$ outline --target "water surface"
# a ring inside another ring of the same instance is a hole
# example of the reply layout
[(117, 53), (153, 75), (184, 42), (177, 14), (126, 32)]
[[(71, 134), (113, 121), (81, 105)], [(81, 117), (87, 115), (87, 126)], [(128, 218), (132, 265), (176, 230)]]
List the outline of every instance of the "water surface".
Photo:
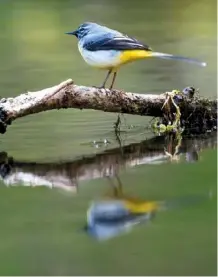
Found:
[[(216, 143), (212, 140), (182, 142), (180, 159), (172, 161), (164, 151), (164, 146), (170, 153), (171, 145), (161, 140), (154, 144), (146, 143), (145, 139), (151, 139), (152, 135), (145, 127), (150, 119), (137, 116), (126, 116), (127, 126), (134, 125), (130, 129), (123, 127), (127, 132), (122, 135), (121, 147), (113, 132), (113, 125), (117, 115), (89, 110), (79, 111), (70, 109), (61, 111), (51, 111), (22, 118), (13, 123), (1, 138), (1, 170), (3, 172), (0, 189), (0, 255), (1, 259), (0, 274), (5, 275), (91, 275), (216, 275)], [(55, 85), (71, 77), (77, 84), (96, 85), (102, 83), (105, 73), (91, 68), (85, 64), (78, 52), (76, 39), (65, 35), (65, 31), (71, 31), (84, 21), (94, 21), (122, 31), (148, 44), (157, 51), (192, 57), (208, 62), (208, 66), (203, 68), (181, 62), (152, 59), (131, 64), (123, 68), (118, 75), (116, 88), (141, 93), (159, 93), (177, 88), (182, 89), (190, 85), (200, 89), (201, 95), (212, 98), (216, 97), (217, 78), (216, 61), (217, 42), (216, 37), (216, 1), (190, 1), (157, 0), (153, 1), (118, 1), (96, 0), (91, 2), (85, 1), (20, 1), (0, 1), (0, 42), (1, 58), (0, 71), (1, 97), (12, 97), (26, 91), (34, 91)], [(158, 213), (155, 219), (144, 226), (137, 226), (130, 233), (116, 237), (102, 243), (92, 239), (82, 229), (86, 222), (86, 213), (91, 201), (102, 198), (110, 188), (104, 174), (113, 173), (118, 169), (125, 193), (149, 201), (171, 201), (185, 197), (203, 197), (204, 201)], [(93, 140), (100, 141), (106, 138), (111, 144), (94, 147), (90, 144)]]

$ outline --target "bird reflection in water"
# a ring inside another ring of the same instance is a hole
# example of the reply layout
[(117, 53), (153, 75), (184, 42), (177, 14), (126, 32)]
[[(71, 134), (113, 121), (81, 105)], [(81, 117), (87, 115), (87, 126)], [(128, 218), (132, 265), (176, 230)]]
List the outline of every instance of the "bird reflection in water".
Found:
[(164, 202), (158, 201), (152, 201), (140, 200), (136, 198), (129, 197), (124, 195), (122, 188), (122, 184), (117, 174), (116, 177), (118, 184), (116, 185), (113, 183), (111, 178), (107, 177), (112, 187), (112, 195), (108, 195), (104, 200), (93, 202), (88, 210), (87, 215), (87, 223), (85, 227), (86, 232), (91, 236), (99, 240), (105, 240), (117, 236), (117, 235), (131, 231), (134, 226), (142, 223), (146, 223), (153, 219), (157, 211), (164, 209)]
[(165, 211), (173, 208), (173, 209), (195, 205), (203, 201), (209, 200), (213, 198), (213, 191), (209, 189), (205, 194), (193, 195), (185, 195), (175, 199), (160, 201), (151, 201), (130, 197), (127, 195), (123, 194), (122, 184), (118, 176), (116, 174), (117, 185), (113, 184), (111, 177), (107, 177), (112, 188), (112, 195), (111, 193), (101, 200), (92, 202), (87, 212), (87, 222), (84, 230), (92, 237), (100, 241), (109, 239), (128, 232), (132, 231), (134, 226), (141, 224), (149, 223), (159, 211)]

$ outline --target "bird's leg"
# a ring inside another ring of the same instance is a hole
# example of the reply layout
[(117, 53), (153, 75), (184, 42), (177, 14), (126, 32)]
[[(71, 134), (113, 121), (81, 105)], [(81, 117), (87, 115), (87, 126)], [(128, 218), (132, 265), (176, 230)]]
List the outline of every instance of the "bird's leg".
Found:
[(115, 70), (112, 81), (110, 88), (110, 91), (112, 89), (117, 75), (117, 72)]
[(110, 69), (107, 74), (102, 85), (100, 86), (93, 86), (93, 87), (98, 89), (105, 88), (106, 83), (109, 77), (112, 72), (112, 70)]
[(113, 192), (113, 197), (117, 198), (119, 196), (119, 192), (117, 187), (113, 182), (112, 180), (108, 175), (107, 178), (109, 182), (112, 187), (113, 191), (112, 194)]
[[(120, 131), (120, 125), (121, 121), (120, 118), (120, 114), (118, 114), (117, 122), (116, 120), (114, 127), (115, 125), (115, 132), (118, 133), (116, 132)], [(112, 90), (117, 74), (117, 71), (115, 71), (113, 75), (113, 77), (111, 85), (109, 89)]]
[(122, 186), (123, 188), (122, 183), (118, 175), (116, 174), (115, 176), (117, 180), (118, 184), (117, 190), (118, 194), (118, 196), (122, 196), (123, 193)]
[(105, 88), (106, 83), (112, 71), (111, 69), (110, 69), (107, 74), (105, 79), (101, 87), (99, 88)]

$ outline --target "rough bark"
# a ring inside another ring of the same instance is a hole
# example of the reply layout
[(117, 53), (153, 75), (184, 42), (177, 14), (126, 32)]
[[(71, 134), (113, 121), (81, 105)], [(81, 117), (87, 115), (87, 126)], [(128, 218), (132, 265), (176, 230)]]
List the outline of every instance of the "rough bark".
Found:
[[(147, 116), (162, 117), (163, 113), (162, 107), (166, 98), (165, 94), (156, 95), (150, 94), (139, 94), (117, 90), (99, 89), (94, 87), (76, 86), (70, 78), (56, 86), (39, 91), (33, 92), (28, 92), (14, 98), (1, 99), (0, 104), (0, 133), (4, 133), (8, 125), (13, 121), (18, 118), (32, 114), (55, 109), (69, 108), (101, 110), (105, 112), (109, 112), (122, 113)], [(198, 116), (203, 117), (208, 120), (217, 118), (217, 101), (215, 100), (202, 99), (192, 100), (185, 98), (179, 103), (183, 120), (191, 119), (195, 120)]]

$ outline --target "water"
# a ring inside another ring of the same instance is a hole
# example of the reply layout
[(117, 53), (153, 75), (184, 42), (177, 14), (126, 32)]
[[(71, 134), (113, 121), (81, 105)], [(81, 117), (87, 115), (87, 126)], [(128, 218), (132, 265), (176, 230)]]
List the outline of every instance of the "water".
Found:
[[(164, 152), (164, 146), (169, 153), (172, 147), (170, 141), (165, 141), (161, 138), (151, 139), (152, 135), (144, 128), (150, 119), (136, 116), (126, 116), (127, 125), (133, 125), (122, 137), (121, 142), (116, 139), (113, 130), (113, 125), (117, 115), (93, 111), (64, 110), (66, 111), (53, 111), (25, 117), (14, 122), (8, 129), (6, 134), (1, 136), (1, 163), (0, 210), (0, 239), (1, 275), (41, 275), (101, 275), (215, 275), (216, 269), (216, 138), (191, 141), (182, 140), (180, 159), (171, 160)], [(1, 97), (12, 97), (28, 90), (33, 91), (55, 85), (68, 78), (72, 78), (76, 84), (99, 85), (102, 81), (106, 73), (90, 68), (84, 63), (78, 52), (76, 39), (65, 35), (64, 32), (74, 30), (82, 21), (95, 21), (129, 34), (150, 45), (155, 51), (187, 56), (205, 61), (209, 65), (205, 68), (182, 62), (152, 59), (131, 64), (120, 70), (115, 87), (130, 91), (142, 93), (159, 93), (174, 89), (181, 89), (189, 85), (199, 88), (202, 95), (212, 98), (216, 97), (216, 80), (217, 76), (216, 63), (216, 1), (197, 1), (107, 1), (97, 0), (90, 2), (84, 1), (0, 1), (0, 39), (1, 61), (0, 69)], [(164, 201), (168, 203), (177, 203), (177, 199), (193, 199), (193, 201), (178, 201), (178, 207), (156, 212), (155, 218), (145, 224), (134, 226), (132, 231), (100, 243), (89, 236), (83, 229), (86, 223), (86, 213), (92, 201), (99, 201), (111, 189), (104, 175), (118, 171), (123, 184), (124, 193), (130, 196), (139, 197), (144, 201)], [(100, 143), (98, 149), (90, 143), (94, 140), (103, 141), (106, 137), (110, 144)], [(202, 199), (198, 203), (194, 199)]]

